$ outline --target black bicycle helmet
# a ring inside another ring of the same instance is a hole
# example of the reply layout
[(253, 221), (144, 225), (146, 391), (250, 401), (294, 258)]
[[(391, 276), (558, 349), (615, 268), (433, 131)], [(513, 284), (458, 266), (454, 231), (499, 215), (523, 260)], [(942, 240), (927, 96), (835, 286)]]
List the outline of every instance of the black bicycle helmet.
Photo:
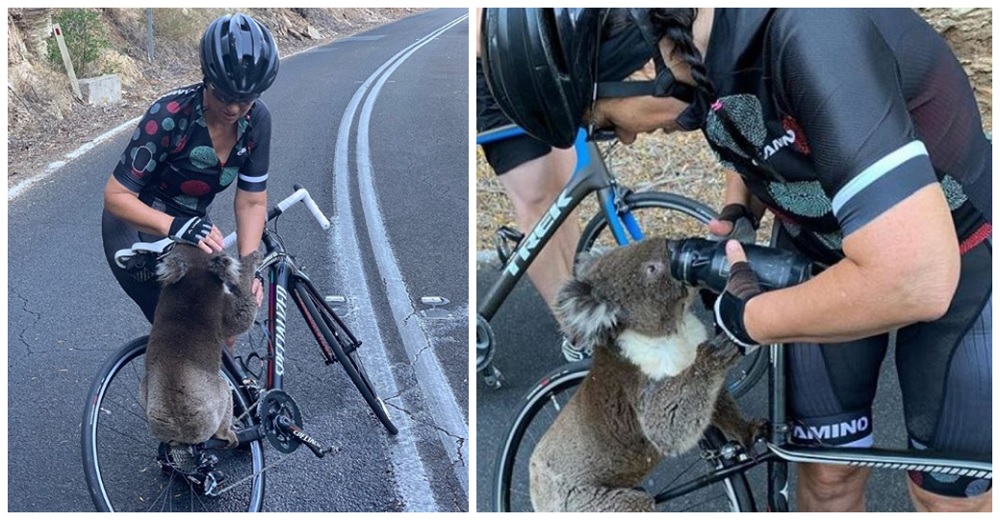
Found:
[(565, 148), (572, 146), (583, 116), (593, 100), (600, 29), (607, 14), (607, 9), (555, 8), (499, 8), (485, 10), (482, 32), (484, 39), (482, 64), (488, 85), (501, 110), (513, 121), (533, 136), (556, 147)]
[[(676, 97), (687, 102), (694, 100), (694, 88), (676, 81), (664, 63), (658, 47), (658, 38), (650, 23), (647, 9), (517, 8), (487, 9), (483, 17), (483, 70), (490, 90), (504, 114), (531, 135), (555, 147), (566, 148), (572, 146), (585, 114), (596, 98), (625, 97), (647, 95)], [(656, 80), (622, 82), (651, 60), (655, 62), (657, 73)]]
[(279, 56), (276, 44), (269, 30), (262, 24), (247, 15), (238, 13), (219, 17), (208, 26), (202, 38), (200, 48), (200, 60), (204, 78), (215, 88), (227, 96), (238, 99), (257, 96), (270, 87), (276, 77), (279, 66)]

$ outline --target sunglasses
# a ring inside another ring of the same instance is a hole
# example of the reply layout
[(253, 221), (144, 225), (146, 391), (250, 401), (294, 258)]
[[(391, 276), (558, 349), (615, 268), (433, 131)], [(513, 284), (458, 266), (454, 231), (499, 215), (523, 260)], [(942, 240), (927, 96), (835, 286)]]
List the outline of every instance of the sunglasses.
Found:
[(259, 99), (260, 94), (252, 94), (245, 96), (235, 96), (229, 95), (216, 88), (213, 84), (209, 84), (209, 86), (213, 96), (220, 102), (227, 105), (232, 104), (248, 105)]

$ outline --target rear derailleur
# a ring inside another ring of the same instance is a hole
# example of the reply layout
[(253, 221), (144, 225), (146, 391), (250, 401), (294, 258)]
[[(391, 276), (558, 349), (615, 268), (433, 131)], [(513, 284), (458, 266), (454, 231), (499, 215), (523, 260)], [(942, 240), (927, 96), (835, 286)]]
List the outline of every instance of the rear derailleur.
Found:
[(175, 473), (185, 478), (197, 492), (205, 496), (216, 497), (221, 490), (218, 485), (226, 478), (225, 473), (215, 468), (219, 461), (217, 456), (202, 449), (198, 446), (189, 444), (172, 444), (161, 442), (158, 451), (157, 460), (162, 471), (166, 473)]

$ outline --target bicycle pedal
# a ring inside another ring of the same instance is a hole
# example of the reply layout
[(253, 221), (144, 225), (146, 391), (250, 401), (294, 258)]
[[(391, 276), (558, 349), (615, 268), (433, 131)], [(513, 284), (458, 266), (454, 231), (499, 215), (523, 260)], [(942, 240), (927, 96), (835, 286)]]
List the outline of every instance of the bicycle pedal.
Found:
[(224, 472), (217, 470), (213, 470), (202, 475), (201, 481), (188, 477), (197, 484), (202, 494), (206, 496), (213, 497), (219, 496), (221, 492), (219, 485), (227, 478)]

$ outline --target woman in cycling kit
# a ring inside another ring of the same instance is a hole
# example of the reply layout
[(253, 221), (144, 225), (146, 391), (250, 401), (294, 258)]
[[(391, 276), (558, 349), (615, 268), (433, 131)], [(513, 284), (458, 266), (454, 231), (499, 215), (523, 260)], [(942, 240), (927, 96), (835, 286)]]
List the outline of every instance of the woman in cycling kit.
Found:
[[(956, 453), (991, 454), (991, 150), (968, 79), (944, 40), (911, 10), (687, 9), (488, 9), (484, 21), (483, 72), (503, 112), (534, 136), (556, 147), (569, 147), (578, 126), (615, 131), (623, 143), (630, 143), (639, 132), (700, 130), (728, 170), (724, 210), (709, 231), (725, 236), (742, 219), (755, 225), (763, 206), (773, 211), (780, 226), (779, 244), (810, 256), (823, 270), (803, 285), (762, 294), (736, 240), (726, 244), (733, 271), (716, 307), (718, 324), (740, 345), (791, 343), (789, 367), (793, 440), (824, 446), (868, 446), (873, 443), (872, 403), (890, 331), (896, 330), (896, 358), (910, 447)], [(846, 466), (800, 465), (797, 502), (803, 510), (863, 510), (868, 469)], [(908, 488), (919, 510), (990, 510), (991, 481), (932, 473), (909, 472)], [(644, 36), (636, 49), (616, 48), (622, 58), (654, 48), (655, 75), (644, 81), (623, 81), (633, 70), (612, 79), (598, 79), (598, 55), (607, 36), (623, 29)]]
[[(114, 253), (137, 242), (152, 242), (167, 236), (177, 241), (198, 246), (206, 252), (222, 251), (223, 234), (213, 224), (206, 213), (215, 195), (236, 181), (235, 211), (239, 253), (241, 257), (258, 249), (266, 219), (266, 190), (271, 132), (271, 116), (266, 105), (257, 98), (274, 82), (279, 66), (278, 49), (268, 29), (252, 18), (239, 13), (216, 18), (206, 30), (199, 45), (203, 82), (174, 90), (153, 103), (140, 122), (106, 186), (102, 228), (105, 255), (116, 279), (152, 324), (160, 286), (150, 268), (130, 272), (116, 265)], [(253, 291), (259, 305), (263, 295), (259, 280), (254, 282)]]

